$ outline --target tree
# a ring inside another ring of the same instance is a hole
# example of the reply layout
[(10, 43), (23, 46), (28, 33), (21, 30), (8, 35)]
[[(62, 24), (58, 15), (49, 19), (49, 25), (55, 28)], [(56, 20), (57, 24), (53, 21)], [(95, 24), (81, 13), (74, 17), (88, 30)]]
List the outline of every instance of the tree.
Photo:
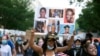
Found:
[(94, 0), (92, 1), (88, 1), (86, 7), (87, 8), (82, 9), (82, 14), (79, 15), (79, 19), (77, 21), (79, 25), (80, 28), (86, 30), (86, 31), (90, 31), (95, 32), (100, 31), (100, 24), (99, 26), (100, 20), (100, 10), (99, 12), (100, 8), (100, 3), (99, 5), (100, 1), (98, 0)]
[(75, 23), (75, 30), (78, 30), (79, 29), (79, 25), (76, 21)]
[(29, 8), (28, 8), (30, 4), (30, 1), (28, 0), (0, 0), (0, 15), (1, 19), (0, 20), (0, 24), (4, 25), (5, 28), (9, 29), (13, 29), (26, 30), (28, 28), (33, 26), (33, 17), (34, 13), (33, 10), (29, 10)]

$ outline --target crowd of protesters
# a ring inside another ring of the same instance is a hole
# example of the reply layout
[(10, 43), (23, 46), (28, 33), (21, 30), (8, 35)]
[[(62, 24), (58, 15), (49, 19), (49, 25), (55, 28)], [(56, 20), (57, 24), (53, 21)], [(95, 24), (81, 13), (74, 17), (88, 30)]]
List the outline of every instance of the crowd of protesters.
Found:
[(84, 40), (77, 38), (75, 41), (74, 39), (76, 34), (75, 31), (71, 37), (70, 35), (70, 39), (66, 39), (68, 38), (66, 37), (65, 36), (62, 43), (59, 42), (59, 38), (58, 37), (60, 36), (57, 36), (57, 33), (53, 31), (49, 32), (48, 33), (45, 37), (42, 37), (36, 38), (35, 33), (34, 35), (35, 30), (30, 30), (29, 34), (30, 34), (29, 38), (23, 38), (26, 36), (13, 36), (15, 37), (19, 37), (14, 41), (10, 38), (12, 37), (8, 35), (10, 34), (7, 34), (0, 36), (0, 56), (100, 56), (100, 43), (96, 38), (93, 42), (92, 39), (92, 34), (88, 33), (86, 35)]

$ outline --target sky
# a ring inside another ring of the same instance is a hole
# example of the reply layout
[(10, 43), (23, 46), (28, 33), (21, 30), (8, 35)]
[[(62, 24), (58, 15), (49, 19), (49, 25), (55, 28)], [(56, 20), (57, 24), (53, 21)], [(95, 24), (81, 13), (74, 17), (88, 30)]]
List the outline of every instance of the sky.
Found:
[(75, 1), (77, 0), (74, 1), (76, 2), (71, 5), (69, 4), (69, 0), (32, 0), (32, 8), (35, 8), (39, 6), (47, 7), (52, 8), (62, 8), (60, 9), (69, 8), (74, 8), (75, 10), (75, 19), (78, 19), (79, 15), (81, 13), (83, 6), (84, 8), (87, 0), (84, 0), (84, 2), (82, 2), (80, 7), (75, 5), (79, 4)]

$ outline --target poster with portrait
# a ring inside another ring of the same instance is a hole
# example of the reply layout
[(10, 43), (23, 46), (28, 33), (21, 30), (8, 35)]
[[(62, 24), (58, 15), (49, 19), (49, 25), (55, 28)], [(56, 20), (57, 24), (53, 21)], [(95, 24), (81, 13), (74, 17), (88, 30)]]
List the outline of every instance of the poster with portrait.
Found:
[(68, 8), (64, 10), (64, 23), (74, 23), (75, 19), (75, 10), (72, 8)]
[(47, 33), (47, 22), (49, 15), (48, 11), (49, 13), (49, 9), (46, 7), (37, 7), (36, 6), (35, 11), (34, 24), (35, 33), (38, 34), (43, 34), (43, 35)]
[(74, 20), (75, 20), (74, 18), (75, 12), (76, 11), (72, 8), (65, 8), (67, 9), (63, 8), (57, 9), (58, 8), (53, 8), (41, 7), (37, 7), (35, 10), (34, 24), (34, 26), (36, 33), (47, 34), (49, 32), (54, 31), (59, 34), (63, 34), (65, 31), (65, 30), (64, 26), (69, 25), (70, 29), (69, 28), (69, 33), (73, 34), (71, 33), (74, 31), (75, 25), (74, 27), (75, 24)]
[(59, 32), (60, 21), (56, 19), (48, 19), (47, 31), (50, 32), (53, 30), (54, 31), (57, 33)]
[(46, 26), (47, 28), (46, 24), (46, 20), (35, 20), (35, 26), (34, 24), (35, 30), (35, 32), (38, 33), (46, 33)]
[(52, 18), (63, 18), (63, 9), (49, 9), (49, 17)]
[(66, 24), (62, 24), (61, 23), (60, 28), (59, 34), (72, 34), (74, 30), (75, 26), (73, 25)]
[(48, 12), (49, 12), (48, 8), (44, 7), (37, 7), (35, 10), (35, 19), (48, 19), (49, 15)]

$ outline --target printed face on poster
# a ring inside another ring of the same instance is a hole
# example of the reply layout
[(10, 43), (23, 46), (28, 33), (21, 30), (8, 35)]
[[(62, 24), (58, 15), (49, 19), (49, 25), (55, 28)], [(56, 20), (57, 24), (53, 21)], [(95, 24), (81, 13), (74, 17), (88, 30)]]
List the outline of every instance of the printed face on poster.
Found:
[(74, 27), (76, 26), (67, 24), (62, 24), (61, 23), (60, 28), (59, 34), (72, 34), (74, 30)]
[(54, 18), (63, 18), (63, 10), (61, 9), (49, 9), (49, 17)]
[(35, 20), (35, 31), (38, 33), (45, 33), (46, 31), (46, 20)]
[[(64, 9), (50, 8), (42, 7), (38, 7), (37, 9), (36, 7), (35, 14), (34, 23), (34, 27), (36, 31), (36, 33), (44, 33), (48, 34), (46, 33), (54, 31), (60, 34), (62, 34), (66, 31), (64, 30), (69, 31), (69, 33), (72, 33), (73, 32), (75, 27), (74, 24), (74, 17), (75, 13), (73, 12), (76, 11), (72, 8), (68, 8), (64, 10)], [(65, 26), (66, 26), (66, 28), (64, 28)], [(69, 25), (67, 26), (65, 25)], [(68, 27), (69, 26), (69, 29)]]
[(48, 19), (48, 24), (47, 28), (48, 32), (49, 32), (53, 31), (58, 32), (59, 24), (60, 26), (60, 21), (56, 19)]
[(37, 7), (35, 10), (35, 19), (47, 19), (49, 15), (48, 12), (48, 8), (44, 7)]
[(64, 17), (64, 23), (74, 23), (75, 17), (74, 18), (75, 14), (75, 13), (74, 9), (70, 8), (66, 8), (68, 9), (65, 9), (64, 14), (65, 12)]

